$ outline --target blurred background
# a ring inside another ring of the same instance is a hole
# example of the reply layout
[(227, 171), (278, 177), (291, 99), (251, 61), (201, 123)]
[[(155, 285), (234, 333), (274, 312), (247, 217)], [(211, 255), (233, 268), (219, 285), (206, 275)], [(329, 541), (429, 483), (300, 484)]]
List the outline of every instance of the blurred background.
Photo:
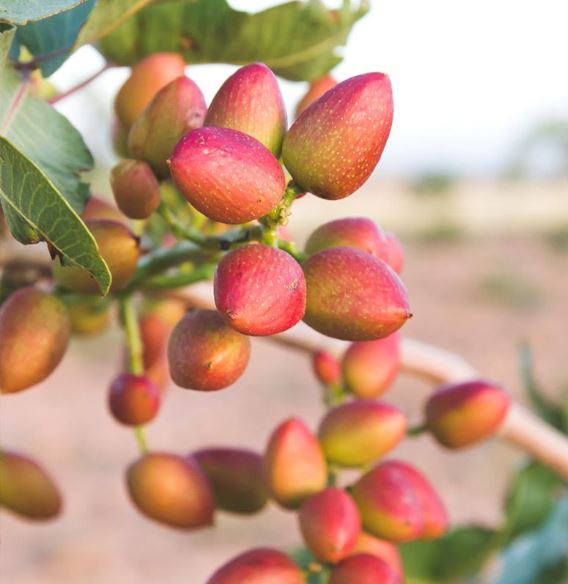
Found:
[[(375, 175), (356, 195), (334, 203), (307, 196), (296, 203), (289, 228), (300, 244), (316, 226), (335, 217), (367, 215), (402, 237), (407, 259), (403, 274), (415, 316), (404, 329), (405, 334), (459, 353), (488, 377), (500, 381), (521, 398), (517, 359), (519, 343), (526, 341), (533, 347), (539, 378), (552, 397), (562, 398), (568, 389), (568, 193), (568, 77), (566, 73), (568, 4), (561, 0), (520, 1), (508, 0), (373, 0), (371, 13), (356, 25), (345, 50), (345, 60), (333, 73), (338, 79), (373, 70), (390, 73), (395, 95), (395, 120), (391, 137)], [(217, 529), (187, 535), (146, 521), (130, 506), (123, 484), (123, 469), (138, 455), (133, 435), (110, 419), (106, 409), (106, 388), (120, 365), (121, 333), (116, 327), (95, 340), (76, 339), (62, 365), (40, 389), (2, 401), (1, 444), (37, 456), (57, 478), (66, 496), (64, 516), (51, 524), (30, 525), (3, 513), (0, 519), (0, 581), (8, 583), (132, 583), (145, 582), (201, 584), (217, 565), (240, 551), (261, 544), (292, 549), (300, 543), (295, 517), (274, 507), (250, 520), (219, 515)], [(255, 339), (251, 365), (241, 380), (228, 390), (205, 396), (171, 387), (158, 418), (147, 430), (151, 448), (184, 452), (206, 445), (248, 446), (261, 451), (271, 430), (286, 417), (298, 414), (314, 429), (322, 412), (319, 389), (306, 358)], [(522, 457), (498, 440), (456, 455), (441, 451), (427, 436), (403, 443), (393, 454), (415, 462), (442, 492), (454, 523), (470, 521), (491, 525), (499, 521), (506, 479)], [(115, 68), (57, 106), (83, 133), (99, 165), (91, 177), (94, 191), (109, 197), (108, 170), (116, 162), (110, 144), (113, 97), (129, 71)], [(83, 48), (52, 79), (59, 88), (67, 89), (99, 68), (102, 61), (94, 49)], [(413, 422), (417, 422), (428, 385), (403, 375), (387, 398), (403, 407)], [(186, 71), (210, 99), (234, 66), (193, 66)], [(290, 117), (307, 84), (281, 81)], [(232, 1), (232, 7), (257, 11), (276, 2)]]

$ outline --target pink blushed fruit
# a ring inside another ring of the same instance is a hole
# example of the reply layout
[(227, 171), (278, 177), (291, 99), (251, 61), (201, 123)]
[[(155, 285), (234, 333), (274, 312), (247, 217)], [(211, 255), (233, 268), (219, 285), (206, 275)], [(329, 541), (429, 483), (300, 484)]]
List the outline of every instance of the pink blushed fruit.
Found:
[(380, 73), (369, 73), (348, 79), (328, 91), (301, 113), (284, 138), (282, 157), (285, 165), (296, 183), (305, 190), (325, 199), (341, 199), (353, 193), (367, 180), (379, 161), (389, 136), (393, 114), (392, 90), (388, 76)]
[(31, 387), (43, 381), (54, 371), (64, 357), (71, 335), (71, 321), (67, 308), (60, 299), (44, 291), (31, 287), (25, 287), (10, 295), (0, 308), (0, 393), (15, 393)]
[(361, 477), (352, 487), (351, 493), (361, 513), (363, 528), (372, 535), (393, 542), (406, 542), (414, 540), (420, 537), (424, 526), (423, 517), (419, 499), (411, 482), (398, 461), (387, 461), (376, 466)]
[(385, 234), (388, 246), (388, 256), (386, 260), (393, 270), (399, 274), (401, 273), (404, 265), (404, 250), (402, 244), (395, 234), (387, 231)]
[(296, 107), (295, 113), (297, 117), (308, 107), (318, 99), (325, 93), (337, 85), (337, 81), (330, 75), (325, 75), (310, 83), (308, 91), (298, 103)]
[(123, 125), (127, 130), (132, 125), (158, 91), (168, 83), (184, 73), (185, 65), (183, 58), (179, 54), (162, 52), (153, 54), (142, 60), (133, 67), (130, 75), (117, 94), (115, 101), (115, 112)]
[(147, 517), (163, 524), (182, 529), (191, 529), (209, 526), (213, 523), (214, 503), (210, 488), (204, 475), (195, 461), (172, 453), (147, 453), (130, 465), (126, 475), (127, 490), (134, 505)]
[(287, 123), (287, 118), (284, 104), (276, 78), (270, 69), (262, 63), (254, 63), (240, 68), (226, 80), (214, 97), (208, 110), (205, 122), (205, 126), (215, 126), (238, 130), (255, 138), (267, 148), (277, 157), (280, 153), (281, 147)]
[(189, 132), (179, 141), (174, 150), (170, 162), (170, 171), (175, 184), (186, 199), (199, 211), (209, 218), (222, 223), (239, 224), (257, 219), (268, 213), (280, 202), (285, 190), (285, 182), (284, 173), (278, 161), (270, 151), (257, 140), (239, 131), (225, 128), (207, 127)]
[(406, 433), (407, 423), (405, 416), (398, 408), (385, 403), (368, 400), (355, 400), (337, 406), (329, 411), (323, 419), (319, 427), (318, 436), (327, 460), (333, 464), (346, 467), (358, 467), (365, 466), (377, 460), (391, 450), (402, 440)]
[(285, 553), (269, 548), (258, 548), (242, 553), (225, 564), (215, 572), (207, 582), (207, 584), (305, 584), (305, 577), (300, 569)]
[(341, 379), (341, 366), (337, 358), (329, 352), (324, 350), (320, 350), (312, 353), (312, 368), (319, 381), (324, 384), (333, 384), (338, 383)]
[(329, 580), (329, 584), (402, 584), (402, 580), (399, 574), (390, 567), (387, 563), (373, 555), (369, 554), (358, 554), (349, 557), (342, 561), (338, 566), (333, 569)]
[(2, 451), (0, 455), (0, 506), (24, 518), (32, 520), (48, 520), (58, 516), (62, 507), (62, 498), (56, 485), (44, 469), (36, 462), (27, 456), (11, 451)]
[(268, 493), (264, 481), (262, 456), (251, 450), (223, 447), (201, 449), (193, 453), (193, 456), (205, 474), (212, 489), (216, 505), (219, 509), (240, 514), (253, 514), (263, 510), (268, 500)]
[(179, 140), (189, 131), (201, 127), (207, 110), (205, 100), (198, 86), (190, 79), (182, 76), (172, 81), (160, 90), (137, 119), (130, 130), (128, 138), (128, 149), (130, 157), (147, 161), (159, 177), (168, 178), (169, 174), (167, 161)]
[(157, 414), (160, 403), (160, 389), (147, 377), (126, 373), (122, 373), (115, 378), (111, 384), (109, 394), (109, 408), (114, 418), (120, 423), (133, 426), (140, 425), (150, 422)]
[(469, 382), (459, 383), (443, 386), (431, 395), (426, 405), (425, 411), (427, 428), (441, 444), (449, 448), (462, 448), (473, 445), (492, 436), (502, 423), (508, 411), (511, 399), (509, 395), (499, 386), (493, 382), (482, 380), (475, 380)]
[(348, 555), (353, 550), (361, 529), (361, 521), (358, 510), (350, 495), (340, 488), (330, 487), (312, 496), (303, 503), (298, 515), (301, 531), (306, 545), (318, 560), (327, 563), (336, 563)]
[(305, 246), (305, 252), (311, 255), (321, 250), (333, 247), (352, 247), (368, 253), (388, 263), (389, 249), (387, 237), (381, 228), (369, 218), (357, 217), (355, 218), (343, 218), (326, 223), (317, 228), (309, 237)]
[(400, 333), (394, 333), (384, 338), (372, 341), (366, 341), (353, 343), (349, 346), (342, 359), (342, 369), (346, 387), (352, 393), (361, 398), (375, 398), (385, 393), (390, 387), (398, 375), (400, 368)]
[(365, 252), (347, 247), (337, 247), (318, 252), (305, 261), (303, 265), (307, 288), (307, 301), (304, 321), (317, 331), (328, 336), (350, 341), (368, 341), (388, 336), (400, 328), (411, 315), (404, 285), (395, 273), (387, 264)]
[(327, 469), (324, 456), (317, 438), (299, 418), (291, 418), (278, 426), (272, 434), (269, 440), (264, 459), (265, 476), (270, 493), (274, 500), (286, 509), (298, 509), (305, 499), (325, 488), (327, 479)]
[(296, 324), (304, 315), (306, 300), (306, 286), (303, 271), (297, 261), (285, 252), (262, 244), (252, 244), (231, 251), (220, 262), (215, 273), (214, 286), (215, 301), (217, 308), (230, 326), (242, 333), (250, 335), (270, 335), (285, 331)]
[(156, 211), (160, 203), (160, 188), (159, 183), (148, 163), (137, 160), (123, 160), (112, 169), (111, 176), (111, 184), (115, 200), (118, 207), (127, 217), (134, 219), (147, 219)]
[(170, 336), (168, 346), (168, 361), (172, 379), (180, 387), (202, 391), (212, 391), (222, 389), (234, 383), (242, 374), (246, 368), (250, 355), (250, 342), (248, 338), (227, 325), (224, 319), (216, 310), (195, 310), (184, 316), (175, 327)]

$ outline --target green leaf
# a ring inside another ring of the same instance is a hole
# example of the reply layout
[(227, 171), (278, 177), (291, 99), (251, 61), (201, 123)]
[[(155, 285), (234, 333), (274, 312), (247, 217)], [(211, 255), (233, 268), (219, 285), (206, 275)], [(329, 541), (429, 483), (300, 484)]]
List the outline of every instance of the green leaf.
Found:
[(47, 176), (76, 212), (81, 213), (89, 196), (89, 186), (80, 180), (80, 171), (92, 169), (93, 159), (80, 134), (66, 118), (45, 102), (19, 93), (22, 87), (15, 72), (11, 70), (5, 70), (0, 76), (0, 133), (7, 137), (17, 149), (34, 162)]
[(14, 45), (11, 52), (11, 58), (15, 60), (19, 57), (21, 46), (25, 47), (39, 66), (43, 75), (47, 77), (57, 70), (65, 61), (73, 49), (74, 44), (81, 28), (95, 4), (95, 0), (87, 0), (72, 9), (55, 15), (37, 22), (31, 22), (24, 26), (18, 28)]
[(565, 421), (563, 409), (555, 404), (547, 398), (535, 379), (533, 363), (532, 352), (529, 345), (525, 344), (520, 347), (519, 352), (519, 368), (524, 387), (533, 405), (537, 412), (543, 419), (556, 428), (563, 430), (565, 426)]
[(417, 541), (402, 545), (399, 548), (403, 562), (406, 577), (410, 580), (440, 582), (449, 582), (468, 577), (478, 573), (490, 556), (494, 553), (497, 543), (496, 534), (492, 530), (476, 526), (463, 526), (455, 529), (440, 539), (432, 541)]
[(4, 0), (0, 6), (0, 22), (6, 22), (21, 26), (33, 21), (38, 21), (68, 10), (85, 2), (85, 0)]
[(166, 0), (148, 6), (131, 17), (112, 33), (103, 39), (100, 48), (106, 57), (119, 64), (131, 64), (152, 53), (159, 51), (181, 52), (188, 63), (230, 63), (240, 65), (256, 61), (264, 62), (282, 77), (294, 80), (309, 80), (325, 74), (342, 60), (336, 49), (345, 44), (351, 28), (368, 10), (367, 1), (355, 2), (345, 0), (340, 10), (330, 12), (320, 0), (292, 1), (254, 14), (233, 10), (225, 0)]
[(556, 500), (555, 495), (562, 483), (558, 476), (548, 468), (535, 462), (531, 462), (518, 472), (509, 489), (507, 496), (505, 508), (506, 512), (506, 521), (501, 533), (507, 542), (527, 531), (534, 529), (542, 524), (553, 510)]
[(547, 521), (542, 527), (516, 539), (504, 552), (503, 557), (501, 574), (494, 584), (535, 584), (541, 582), (549, 582), (540, 578), (541, 573), (554, 566), (566, 558), (566, 552), (568, 548), (568, 494), (560, 501)]
[(45, 241), (62, 256), (65, 262), (86, 269), (95, 279), (104, 295), (108, 292), (112, 280), (108, 267), (99, 254), (97, 244), (89, 230), (45, 174), (29, 159), (4, 137), (0, 137), (0, 199), (9, 227), (16, 239), (25, 244)]
[(99, 0), (91, 14), (86, 24), (82, 29), (76, 43), (76, 47), (86, 44), (90, 44), (95, 42), (114, 31), (117, 28), (125, 21), (137, 12), (149, 4), (153, 0)]
[(0, 69), (4, 67), (11, 45), (13, 41), (16, 30), (16, 28), (10, 25), (2, 24), (0, 22)]

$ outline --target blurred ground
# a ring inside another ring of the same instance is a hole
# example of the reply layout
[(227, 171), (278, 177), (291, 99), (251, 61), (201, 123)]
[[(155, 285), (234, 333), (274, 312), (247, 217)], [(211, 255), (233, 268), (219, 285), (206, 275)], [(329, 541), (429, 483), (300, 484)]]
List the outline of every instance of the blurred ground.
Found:
[[(3, 447), (17, 449), (41, 460), (59, 482), (65, 494), (65, 512), (57, 522), (35, 525), (21, 521), (4, 512), (0, 516), (0, 581), (12, 584), (126, 584), (143, 583), (201, 584), (217, 565), (236, 553), (258, 544), (293, 548), (300, 542), (294, 515), (272, 508), (257, 517), (241, 520), (219, 515), (218, 528), (186, 535), (146, 521), (129, 505), (123, 484), (123, 469), (137, 454), (132, 433), (114, 423), (106, 411), (106, 388), (116, 370), (120, 352), (120, 336), (116, 329), (95, 340), (76, 340), (63, 364), (43, 386), (1, 400), (1, 442)], [(566, 201), (565, 190), (541, 185), (513, 186), (505, 202), (480, 191), (477, 204), (459, 186), (456, 193), (427, 195), (406, 192), (391, 205), (398, 187), (390, 185), (379, 194), (372, 188), (336, 205), (307, 198), (299, 202), (291, 229), (302, 240), (308, 229), (333, 216), (366, 214), (397, 230), (406, 216), (404, 235), (408, 259), (404, 275), (415, 316), (404, 333), (462, 354), (487, 376), (503, 382), (516, 394), (520, 389), (515, 358), (519, 341), (528, 340), (534, 347), (539, 377), (553, 395), (568, 387), (568, 343), (566, 339), (568, 284), (568, 240), (556, 202)], [(152, 448), (185, 452), (202, 445), (230, 444), (262, 449), (272, 428), (288, 415), (301, 415), (314, 429), (322, 412), (317, 385), (311, 376), (308, 359), (257, 339), (251, 365), (242, 379), (228, 390), (208, 395), (171, 388), (158, 419), (147, 431)], [(501, 499), (508, 472), (522, 458), (508, 447), (495, 441), (461, 454), (442, 452), (427, 437), (408, 441), (393, 454), (415, 462), (442, 491), (453, 521), (498, 522)], [(402, 377), (387, 398), (404, 407), (413, 421), (417, 421), (427, 387), (413, 378)], [(546, 209), (548, 221), (524, 212), (523, 196), (533, 209)]]

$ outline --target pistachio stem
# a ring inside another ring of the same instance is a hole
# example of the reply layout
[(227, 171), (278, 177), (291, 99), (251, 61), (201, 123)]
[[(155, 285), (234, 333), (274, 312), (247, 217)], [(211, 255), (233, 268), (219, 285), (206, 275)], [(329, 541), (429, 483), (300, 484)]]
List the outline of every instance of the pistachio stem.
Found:
[[(129, 294), (124, 296), (120, 300), (120, 306), (123, 325), (128, 353), (128, 368), (129, 372), (135, 375), (143, 375), (144, 371), (143, 356), (143, 347), (140, 332), (138, 317), (132, 296)], [(135, 426), (134, 431), (135, 436), (139, 450), (142, 454), (148, 453), (148, 446), (143, 426)]]

